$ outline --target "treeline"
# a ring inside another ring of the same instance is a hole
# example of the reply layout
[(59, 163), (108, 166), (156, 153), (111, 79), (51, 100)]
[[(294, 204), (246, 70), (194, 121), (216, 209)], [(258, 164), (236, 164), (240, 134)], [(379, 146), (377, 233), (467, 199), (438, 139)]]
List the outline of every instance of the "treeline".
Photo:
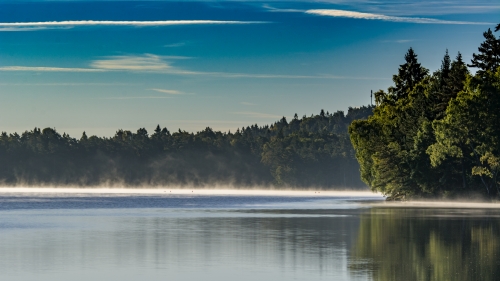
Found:
[[(366, 120), (354, 121), (349, 128), (350, 135), (361, 169), (362, 179), (374, 190), (382, 192), (393, 199), (402, 199), (410, 197), (453, 196), (479, 193), (491, 197), (500, 197), (500, 184), (498, 176), (500, 168), (500, 41), (489, 28), (484, 34), (485, 40), (479, 47), (470, 64), (465, 64), (460, 53), (451, 61), (447, 51), (442, 61), (441, 68), (432, 74), (418, 62), (416, 53), (410, 48), (405, 57), (405, 63), (400, 66), (397, 74), (393, 76), (394, 85), (386, 91), (381, 90), (375, 93), (376, 106), (374, 110), (374, 115)], [(478, 68), (473, 76), (466, 66)]]
[(347, 131), (349, 124), (355, 119), (365, 119), (372, 114), (373, 107), (349, 108), (346, 115), (341, 111), (331, 114), (322, 110), (320, 115), (298, 118), (297, 114), (289, 123), (285, 117), (269, 126), (254, 125), (239, 129), (235, 132), (219, 132), (208, 128), (195, 134), (180, 130), (173, 133), (159, 126), (150, 135), (144, 127), (134, 132), (119, 129), (111, 138), (92, 136), (88, 137), (85, 131), (79, 140), (64, 133), (60, 134), (53, 128), (36, 129), (20, 134), (8, 134), (4, 132), (0, 136), (0, 185), (62, 185), (95, 186), (101, 185), (140, 186), (184, 185), (207, 186), (215, 184), (241, 186), (340, 188), (363, 188), (367, 186), (360, 180), (359, 169)]

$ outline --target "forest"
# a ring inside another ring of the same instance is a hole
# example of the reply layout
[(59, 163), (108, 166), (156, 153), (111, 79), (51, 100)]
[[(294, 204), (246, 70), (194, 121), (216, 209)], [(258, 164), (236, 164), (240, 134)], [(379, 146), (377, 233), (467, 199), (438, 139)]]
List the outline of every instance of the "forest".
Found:
[(332, 113), (321, 110), (320, 114), (300, 117), (296, 114), (289, 122), (285, 117), (270, 125), (253, 125), (230, 132), (215, 131), (210, 128), (194, 133), (179, 130), (173, 133), (158, 125), (151, 134), (143, 127), (135, 131), (119, 130), (111, 137), (87, 136), (84, 131), (79, 140), (52, 128), (36, 129), (19, 134), (0, 134), (0, 184), (6, 186), (58, 185), (71, 186), (199, 186), (230, 185), (236, 187), (351, 189), (368, 187), (395, 200), (414, 198), (451, 198), (462, 196), (500, 197), (500, 38), (490, 28), (483, 34), (484, 40), (468, 65), (459, 52), (453, 60), (446, 50), (439, 69), (431, 73), (418, 62), (417, 54), (411, 47), (404, 57), (405, 61), (393, 77), (394, 86), (375, 92), (375, 104)]
[[(484, 39), (469, 64), (465, 63), (460, 53), (452, 60), (446, 50), (440, 68), (432, 74), (418, 62), (417, 55), (411, 47), (405, 55), (405, 63), (400, 66), (397, 74), (393, 76), (394, 85), (385, 90), (374, 93), (376, 103), (373, 115), (366, 120), (357, 120), (350, 125), (349, 132), (360, 166), (362, 179), (373, 190), (387, 195), (388, 199), (403, 200), (410, 198), (426, 198), (431, 197), (450, 198), (474, 196), (496, 198), (500, 197), (500, 184), (499, 180), (500, 160), (500, 37), (496, 37), (493, 30), (489, 29), (483, 33)], [(473, 68), (476, 72), (472, 74), (468, 67)], [(496, 28), (495, 32), (499, 32), (500, 24)]]
[(215, 131), (208, 127), (203, 131), (192, 133), (180, 130), (172, 133), (166, 128), (157, 127), (151, 134), (143, 127), (134, 132), (119, 129), (111, 138), (82, 135), (78, 140), (64, 133), (62, 135), (52, 128), (35, 128), (20, 135), (16, 133), (10, 134), (3, 132), (0, 136), (0, 184), (6, 186), (161, 186), (167, 185), (209, 187), (216, 185), (230, 185), (236, 187), (301, 188), (340, 188), (345, 189), (366, 188), (359, 175), (359, 166), (347, 132), (352, 120), (365, 119), (372, 114), (373, 106), (364, 106), (357, 108), (349, 108), (348, 112), (339, 111), (332, 114), (323, 110), (318, 115), (300, 118), (296, 115), (288, 122), (285, 117), (273, 124), (259, 127), (257, 124), (236, 130), (234, 133)]

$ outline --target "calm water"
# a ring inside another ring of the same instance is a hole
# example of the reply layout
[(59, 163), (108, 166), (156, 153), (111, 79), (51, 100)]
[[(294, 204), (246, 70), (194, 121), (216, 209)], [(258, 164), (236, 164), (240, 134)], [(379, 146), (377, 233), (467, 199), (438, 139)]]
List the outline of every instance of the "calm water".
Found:
[(474, 209), (374, 208), (358, 200), (371, 201), (381, 199), (369, 198), (325, 197), (246, 196), (132, 195), (4, 195), (0, 195), (0, 280), (341, 280), (499, 280), (500, 272), (500, 210)]

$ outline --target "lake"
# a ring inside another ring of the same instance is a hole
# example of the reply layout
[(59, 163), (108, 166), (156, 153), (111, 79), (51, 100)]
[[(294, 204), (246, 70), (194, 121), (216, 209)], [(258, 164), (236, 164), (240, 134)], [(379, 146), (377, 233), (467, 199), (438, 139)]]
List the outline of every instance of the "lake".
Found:
[(0, 193), (0, 280), (294, 280), (496, 280), (500, 274), (500, 209), (477, 206), (458, 207), (450, 205), (441, 206), (385, 205), (381, 196), (364, 193), (279, 193), (261, 194), (184, 192), (177, 194), (165, 191), (157, 194), (139, 193), (18, 193), (6, 192)]

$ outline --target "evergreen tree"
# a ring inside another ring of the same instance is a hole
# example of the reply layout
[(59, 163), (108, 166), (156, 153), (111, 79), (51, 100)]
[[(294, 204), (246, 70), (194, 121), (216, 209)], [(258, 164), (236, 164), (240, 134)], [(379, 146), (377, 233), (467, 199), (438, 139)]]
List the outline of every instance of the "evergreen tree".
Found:
[(489, 30), (483, 33), (485, 40), (478, 48), (479, 54), (474, 53), (471, 62), (472, 63), (467, 66), (479, 68), (478, 73), (481, 77), (487, 71), (495, 72), (500, 65), (500, 39), (496, 38), (491, 29), (487, 29)]
[(348, 129), (360, 165), (362, 179), (373, 189), (386, 194), (393, 199), (423, 196), (448, 196), (478, 192), (491, 197), (500, 196), (500, 95), (500, 70), (496, 64), (494, 55), (496, 40), (489, 29), (485, 34), (486, 40), (480, 47), (481, 55), (474, 55), (474, 66), (481, 68), (474, 77), (470, 75), (460, 53), (452, 63), (447, 52), (442, 61), (441, 68), (431, 76), (422, 77), (416, 85), (409, 70), (411, 65), (417, 65), (415, 56), (411, 50), (405, 56), (407, 63), (399, 68), (399, 72), (394, 78), (395, 86), (390, 88), (388, 95), (382, 91), (375, 94), (377, 105), (373, 115), (366, 120), (354, 121)]
[(87, 141), (88, 139), (88, 138), (85, 131), (84, 131), (81, 137), (80, 141)]
[(469, 73), (465, 64), (462, 59), (462, 54), (458, 53), (456, 58), (450, 65), (450, 59), (447, 51), (445, 56), (443, 59), (441, 69), (436, 74), (438, 81), (433, 89), (434, 102), (436, 103), (435, 108), (435, 118), (441, 118), (445, 115), (445, 111), (450, 100), (456, 97), (458, 93), (462, 90), (468, 73)]
[(449, 79), (451, 64), (451, 60), (447, 49), (446, 52), (443, 58), (441, 66), (439, 73), (439, 79), (440, 85), (442, 88), (446, 88), (447, 84), (447, 80)]
[(398, 74), (393, 76), (393, 81), (395, 86), (389, 88), (389, 93), (391, 94), (392, 98), (396, 100), (407, 97), (412, 89), (428, 74), (428, 70), (421, 66), (417, 59), (417, 55), (411, 47), (405, 55), (405, 64), (400, 65), (398, 70)]
[(449, 76), (447, 82), (447, 88), (448, 86), (450, 96), (449, 99), (455, 98), (460, 91), (464, 88), (464, 84), (469, 73), (466, 64), (463, 62), (461, 53), (459, 52), (457, 55), (456, 59), (452, 62)]
[(238, 129), (236, 134), (215, 131), (209, 127), (197, 133), (190, 133), (180, 130), (172, 134), (165, 128), (156, 127), (153, 134), (149, 136), (147, 130), (142, 128), (134, 132), (119, 129), (112, 138), (88, 137), (85, 132), (78, 141), (65, 134), (61, 135), (54, 129), (48, 128), (41, 130), (37, 128), (21, 135), (0, 133), (0, 182), (11, 185), (22, 183), (30, 185), (46, 184), (61, 185), (99, 185), (103, 183), (135, 186), (140, 185), (190, 185), (231, 184), (236, 186), (277, 185), (292, 187), (310, 187), (329, 188), (340, 187), (361, 188), (365, 186), (359, 178), (359, 166), (355, 159), (352, 146), (348, 140), (346, 128), (353, 119), (364, 118), (372, 114), (372, 107), (349, 108), (347, 116), (338, 112), (333, 116), (320, 114), (299, 119), (297, 114), (289, 124), (284, 117), (272, 126), (260, 126), (256, 124)]
[(499, 110), (500, 106), (500, 72), (493, 73), (487, 70), (482, 76), (482, 84), (476, 85), (478, 81), (468, 80), (463, 91), (460, 92), (456, 99), (452, 100), (446, 112), (446, 117), (442, 120), (437, 120), (433, 124), (436, 136), (436, 143), (431, 145), (428, 150), (434, 167), (442, 166), (444, 162), (450, 159), (454, 159), (463, 166), (458, 167), (466, 170), (469, 175), (474, 177), (470, 191), (481, 190), (491, 196), (500, 195), (500, 188), (498, 180), (500, 169), (500, 126), (500, 114)]

